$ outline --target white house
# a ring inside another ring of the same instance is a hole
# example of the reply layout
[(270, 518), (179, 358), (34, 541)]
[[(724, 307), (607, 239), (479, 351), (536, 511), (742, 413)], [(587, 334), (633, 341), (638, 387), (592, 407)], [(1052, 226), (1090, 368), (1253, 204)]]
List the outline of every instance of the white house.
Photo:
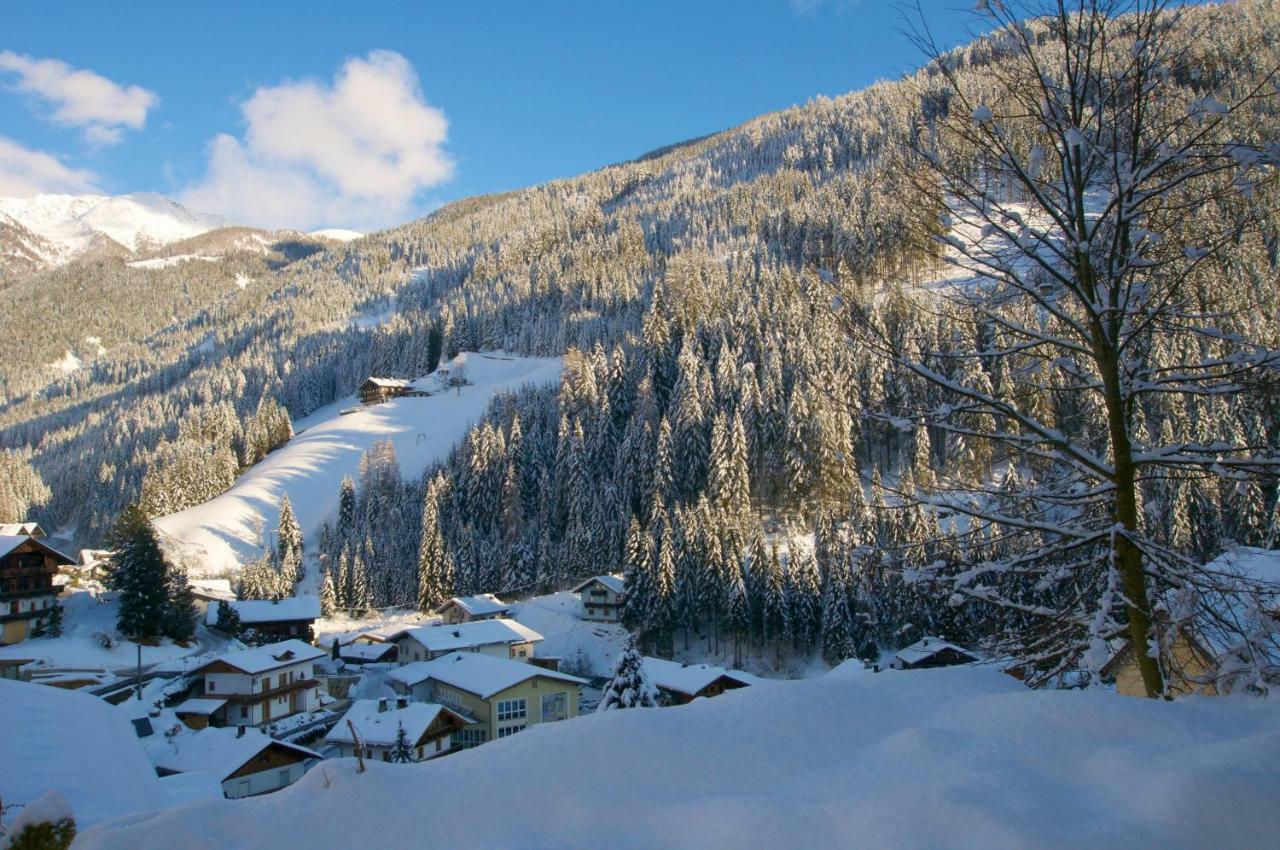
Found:
[[(377, 700), (369, 699), (355, 700), (344, 716), (325, 738), (326, 743), (334, 746), (342, 756), (355, 757), (359, 745), (364, 759), (391, 762), (399, 731), (403, 727), (413, 761), (423, 761), (451, 752), (453, 734), (471, 724), (472, 720), (459, 712), (439, 704), (409, 701), (407, 697), (399, 697), (394, 704), (384, 697)], [(352, 727), (357, 737), (352, 737)]]
[(448, 625), (435, 625), (401, 630), (387, 636), (386, 640), (397, 645), (397, 659), (402, 664), (433, 659), (451, 652), (459, 651), (480, 653), (504, 659), (527, 660), (532, 657), (535, 645), (543, 640), (542, 635), (514, 620), (506, 619), (495, 619)]
[(237, 729), (208, 728), (154, 744), (151, 755), (160, 776), (194, 772), (210, 774), (219, 782), (225, 797), (235, 799), (273, 792), (296, 782), (311, 765), (323, 757), (307, 748), (273, 739), (257, 730), (241, 728)]
[(437, 608), (436, 613), (440, 615), (444, 623), (450, 625), (475, 621), (508, 617), (512, 609), (493, 593), (469, 596), (455, 596)]
[[(313, 676), (313, 665), (327, 655), (324, 651), (299, 640), (288, 640), (225, 654), (193, 671), (204, 676), (203, 699), (210, 718), (209, 725), (258, 726), (301, 712), (320, 707), (320, 683)], [(212, 705), (221, 700), (221, 706)]]
[(623, 576), (614, 573), (592, 577), (572, 588), (572, 592), (580, 594), (581, 604), (581, 616), (583, 620), (611, 623), (620, 622), (625, 597)]

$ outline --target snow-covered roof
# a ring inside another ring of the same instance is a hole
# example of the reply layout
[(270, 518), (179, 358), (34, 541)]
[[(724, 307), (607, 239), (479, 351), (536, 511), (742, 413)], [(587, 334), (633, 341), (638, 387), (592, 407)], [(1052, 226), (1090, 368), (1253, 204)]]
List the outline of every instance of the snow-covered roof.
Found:
[(379, 642), (353, 641), (346, 644), (342, 644), (339, 649), (340, 658), (364, 661), (376, 661), (395, 650), (394, 644)]
[(44, 532), (37, 522), (22, 522), (20, 523), (6, 523), (0, 524), (0, 536), (15, 536), (44, 537)]
[(53, 788), (67, 798), (80, 828), (117, 816), (165, 807), (168, 801), (128, 718), (107, 703), (91, 695), (38, 684), (0, 679), (0, 770), (0, 798), (6, 806), (30, 803)]
[(752, 679), (736, 671), (731, 671), (718, 666), (703, 664), (688, 664), (646, 656), (643, 660), (644, 671), (651, 684), (666, 690), (693, 696), (722, 677), (726, 677), (743, 685), (753, 684)]
[[(321, 613), (321, 604), (318, 596), (301, 596), (275, 600), (248, 600), (228, 601), (237, 612), (243, 625), (266, 622), (312, 620), (320, 619)], [(217, 620), (217, 606), (210, 606), (206, 619), (207, 625), (214, 625)]]
[(195, 595), (207, 599), (233, 602), (236, 598), (229, 579), (211, 579), (189, 578), (188, 583)]
[(60, 558), (66, 564), (74, 564), (75, 560), (50, 546), (41, 539), (24, 534), (14, 534), (12, 535), (0, 535), (0, 557), (8, 554), (23, 544), (33, 544)]
[(249, 674), (263, 673), (277, 668), (326, 657), (327, 653), (300, 640), (293, 639), (224, 654), (197, 669), (196, 673), (212, 664), (221, 662)]
[(504, 643), (521, 643), (542, 641), (542, 635), (514, 620), (508, 619), (491, 619), (452, 625), (437, 625), (400, 630), (386, 639), (394, 641), (407, 635), (431, 652), (445, 652), (472, 647)]
[(498, 597), (492, 594), (482, 594), (478, 595), (454, 597), (441, 605), (437, 610), (442, 611), (455, 605), (471, 616), (485, 616), (508, 612), (511, 608)]
[(174, 707), (174, 714), (180, 714), (211, 715), (227, 703), (227, 699), (203, 698), (191, 698)]
[(225, 798), (224, 791), (219, 780), (210, 773), (202, 771), (193, 771), (160, 777), (160, 783), (171, 804), (175, 806), (197, 801), (212, 800), (221, 800)]
[(919, 641), (895, 653), (895, 657), (908, 665), (914, 665), (945, 650), (950, 650), (975, 659), (974, 653), (957, 645), (936, 637), (926, 636)]
[(384, 712), (378, 712), (379, 700), (361, 699), (353, 702), (349, 710), (325, 738), (327, 743), (354, 744), (347, 721), (353, 725), (361, 741), (366, 745), (381, 746), (390, 746), (395, 743), (399, 727), (403, 725), (410, 744), (415, 744), (424, 736), (431, 725), (442, 713), (460, 716), (441, 705), (433, 703), (411, 702), (403, 707), (396, 707), (392, 700)]
[(388, 673), (388, 677), (409, 686), (414, 686), (430, 679), (475, 694), (483, 699), (535, 677), (547, 678), (574, 684), (587, 684), (584, 679), (522, 662), (475, 653), (456, 652), (428, 661), (411, 663)]
[(624, 576), (617, 574), (603, 574), (588, 579), (571, 588), (571, 592), (578, 593), (591, 584), (597, 582), (604, 585), (615, 593), (620, 595), (624, 593)]
[(381, 377), (370, 377), (366, 379), (365, 383), (370, 383), (376, 386), (386, 388), (408, 388), (412, 385), (409, 380)]
[(256, 729), (246, 727), (232, 728), (207, 727), (192, 734), (175, 736), (166, 744), (153, 750), (152, 756), (156, 766), (164, 770), (182, 773), (193, 771), (207, 772), (222, 782), (269, 746), (276, 745), (289, 749), (303, 758), (322, 758), (319, 754), (307, 748), (273, 739)]

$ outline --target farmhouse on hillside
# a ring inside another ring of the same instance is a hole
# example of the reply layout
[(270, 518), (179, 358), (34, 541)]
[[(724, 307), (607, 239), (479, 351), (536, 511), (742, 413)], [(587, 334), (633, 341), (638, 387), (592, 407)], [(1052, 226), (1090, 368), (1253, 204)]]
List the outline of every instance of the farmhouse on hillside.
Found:
[(232, 800), (273, 792), (296, 782), (322, 755), (307, 748), (273, 739), (258, 730), (241, 728), (235, 729), (208, 728), (151, 744), (151, 755), (160, 777), (195, 772), (211, 774), (220, 784), (224, 796)]
[(454, 597), (444, 603), (435, 610), (445, 624), (452, 625), (483, 620), (505, 618), (509, 616), (511, 608), (494, 594), (479, 594), (481, 595)]
[(27, 534), (0, 535), (0, 645), (18, 643), (40, 632), (47, 622), (61, 588), (54, 586), (54, 577), (62, 567), (74, 564), (74, 560), (44, 543), (41, 539)]
[[(320, 597), (311, 595), (274, 600), (235, 600), (227, 602), (239, 616), (241, 626), (245, 630), (253, 630), (258, 636), (268, 639), (285, 640), (293, 638), (309, 642), (314, 639), (313, 624), (321, 615)], [(205, 616), (206, 625), (216, 627), (218, 604), (209, 604)]]
[(977, 656), (965, 649), (936, 637), (926, 637), (897, 652), (891, 662), (891, 668), (901, 670), (922, 669), (973, 663), (979, 660)]
[(572, 588), (571, 592), (580, 594), (581, 608), (581, 619), (589, 621), (612, 623), (620, 623), (622, 609), (625, 599), (623, 576), (615, 574), (606, 574), (590, 578)]
[(174, 712), (185, 719), (203, 711), (210, 726), (260, 726), (300, 712), (309, 711), (319, 707), (320, 684), (313, 676), (314, 663), (326, 657), (325, 651), (298, 640), (289, 640), (225, 654), (192, 671), (204, 678), (203, 692), (199, 696), (176, 707)]
[(362, 404), (369, 405), (384, 402), (408, 394), (411, 389), (412, 384), (408, 380), (382, 377), (368, 377), (360, 386), (358, 391)]
[(474, 724), (453, 734), (455, 746), (469, 747), (520, 732), (532, 724), (560, 721), (578, 716), (580, 689), (586, 680), (533, 665), (477, 653), (457, 652), (428, 661), (415, 662), (389, 672), (387, 682), (399, 693), (418, 701), (439, 703), (475, 720)]
[[(357, 738), (364, 759), (393, 762), (400, 729), (404, 728), (410, 761), (420, 762), (451, 752), (453, 735), (470, 725), (472, 721), (458, 712), (439, 704), (409, 701), (408, 696), (399, 696), (393, 706), (388, 698), (355, 700), (347, 712), (326, 736), (325, 741), (336, 748), (342, 756), (352, 757), (357, 755)], [(352, 737), (352, 726), (358, 738)]]
[(746, 674), (707, 664), (688, 664), (646, 656), (643, 660), (643, 669), (650, 683), (658, 689), (660, 700), (667, 705), (685, 704), (697, 698), (718, 696), (725, 691), (750, 686), (754, 680)]
[(415, 661), (427, 661), (458, 650), (480, 653), (504, 659), (526, 660), (533, 655), (534, 645), (543, 640), (542, 635), (514, 620), (506, 619), (493, 619), (450, 625), (436, 625), (399, 630), (386, 636), (385, 641), (396, 644), (398, 661), (403, 664)]

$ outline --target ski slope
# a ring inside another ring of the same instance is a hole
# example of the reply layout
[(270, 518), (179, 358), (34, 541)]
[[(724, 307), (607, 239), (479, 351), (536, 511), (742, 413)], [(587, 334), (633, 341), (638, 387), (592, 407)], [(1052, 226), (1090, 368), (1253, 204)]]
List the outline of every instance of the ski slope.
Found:
[(260, 555), (277, 523), (281, 496), (287, 491), (309, 546), (322, 523), (336, 513), (339, 485), (345, 475), (357, 476), (361, 455), (377, 441), (389, 439), (393, 441), (404, 478), (416, 477), (434, 462), (441, 461), (482, 415), (495, 394), (528, 385), (557, 382), (562, 366), (560, 358), (523, 358), (494, 352), (462, 354), (446, 365), (453, 377), (463, 370), (470, 385), (446, 389), (439, 374), (416, 380), (413, 387), (434, 393), (428, 397), (408, 397), (362, 408), (354, 395), (326, 407), (295, 423), (295, 438), (243, 474), (229, 490), (210, 501), (156, 521), (170, 552), (184, 561), (195, 576), (213, 574), (235, 569)]
[(1257, 848), (1274, 846), (1280, 818), (1275, 802), (1280, 790), (1280, 716), (1271, 700), (1206, 697), (1165, 702), (1121, 697), (1101, 691), (1032, 691), (994, 669), (970, 667), (872, 673), (853, 661), (820, 678), (759, 684), (679, 707), (609, 711), (559, 723), (537, 724), (513, 736), (420, 765), (367, 762), (362, 775), (351, 758), (320, 762), (292, 787), (248, 800), (206, 802), (100, 825), (79, 836), (77, 850), (197, 847), (206, 850), (349, 847), (586, 850), (801, 848), (975, 848)]

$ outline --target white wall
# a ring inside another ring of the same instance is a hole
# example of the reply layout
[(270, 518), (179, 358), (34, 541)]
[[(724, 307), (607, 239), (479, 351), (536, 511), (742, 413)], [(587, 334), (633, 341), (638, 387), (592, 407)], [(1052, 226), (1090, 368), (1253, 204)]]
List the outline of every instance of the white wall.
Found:
[(275, 768), (227, 780), (222, 783), (225, 796), (234, 799), (271, 792), (291, 784), (301, 778), (307, 769), (306, 762), (297, 762), (284, 767)]

